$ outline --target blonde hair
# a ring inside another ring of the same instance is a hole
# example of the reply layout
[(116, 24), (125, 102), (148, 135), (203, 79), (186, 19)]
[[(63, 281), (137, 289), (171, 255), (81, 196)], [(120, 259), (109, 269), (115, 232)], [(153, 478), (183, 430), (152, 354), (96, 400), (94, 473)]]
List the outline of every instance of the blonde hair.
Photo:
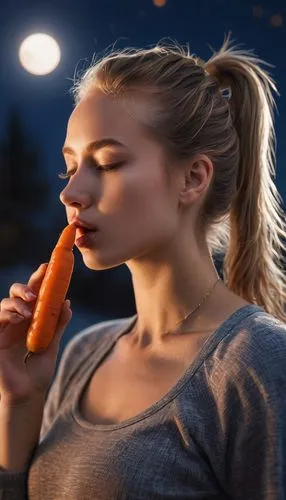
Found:
[(273, 121), (274, 102), (273, 91), (278, 93), (274, 81), (269, 74), (259, 63), (270, 65), (259, 59), (250, 51), (246, 51), (230, 46), (229, 34), (225, 39), (220, 50), (216, 52), (205, 62), (178, 43), (162, 44), (143, 50), (129, 48), (112, 52), (90, 66), (74, 83), (72, 90), (77, 105), (95, 87), (112, 96), (122, 96), (139, 91), (158, 104), (146, 127), (165, 146), (168, 157), (180, 159), (190, 158), (197, 153), (204, 153), (213, 161), (214, 172), (201, 214), (201, 227), (205, 228), (208, 247), (213, 254), (225, 253), (223, 264), (223, 276), (228, 288), (246, 300), (261, 306), (266, 311), (282, 321), (286, 320), (284, 305), (286, 296), (282, 257), (286, 227), (284, 213), (280, 205), (281, 198), (273, 180), (275, 176), (275, 152), (276, 142)]

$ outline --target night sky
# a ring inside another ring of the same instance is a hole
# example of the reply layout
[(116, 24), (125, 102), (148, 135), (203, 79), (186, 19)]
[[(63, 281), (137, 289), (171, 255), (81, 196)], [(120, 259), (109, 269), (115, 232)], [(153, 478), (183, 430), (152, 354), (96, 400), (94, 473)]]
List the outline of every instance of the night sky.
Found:
[[(65, 137), (67, 120), (73, 108), (73, 101), (69, 92), (75, 72), (84, 69), (95, 54), (101, 54), (115, 44), (115, 48), (132, 47), (147, 47), (166, 37), (190, 46), (190, 50), (206, 60), (212, 53), (210, 48), (219, 49), (226, 34), (231, 31), (233, 40), (246, 49), (253, 49), (259, 57), (275, 66), (269, 69), (277, 83), (280, 94), (277, 101), (279, 114), (275, 118), (278, 145), (276, 184), (285, 203), (286, 197), (285, 150), (284, 145), (286, 125), (286, 30), (286, 0), (267, 0), (255, 3), (248, 0), (198, 0), (167, 0), (164, 7), (156, 7), (152, 0), (60, 0), (50, 1), (0, 0), (0, 21), (1, 73), (0, 86), (1, 98), (0, 135), (4, 135), (6, 114), (13, 105), (19, 106), (29, 135), (41, 145), (43, 153), (43, 169), (47, 171), (54, 188), (51, 206), (47, 207), (47, 217), (53, 217), (56, 212), (65, 210), (58, 198), (59, 193), (66, 183), (56, 177), (58, 173), (65, 170), (61, 150)], [(22, 68), (18, 59), (18, 51), (21, 43), (29, 34), (40, 32), (52, 35), (59, 43), (62, 53), (61, 62), (54, 72), (46, 76), (31, 75)]]

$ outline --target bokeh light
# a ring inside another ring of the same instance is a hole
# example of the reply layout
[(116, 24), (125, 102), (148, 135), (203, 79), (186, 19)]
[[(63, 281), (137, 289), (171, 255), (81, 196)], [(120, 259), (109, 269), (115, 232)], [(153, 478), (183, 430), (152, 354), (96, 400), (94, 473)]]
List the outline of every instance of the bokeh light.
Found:
[(153, 0), (154, 5), (157, 7), (162, 7), (166, 5), (167, 1), (168, 0)]
[(261, 5), (255, 5), (253, 8), (253, 13), (254, 17), (261, 18), (263, 16), (264, 12), (264, 10)]
[(283, 22), (283, 18), (281, 14), (276, 14), (270, 17), (270, 25), (273, 27), (278, 27), (282, 26)]

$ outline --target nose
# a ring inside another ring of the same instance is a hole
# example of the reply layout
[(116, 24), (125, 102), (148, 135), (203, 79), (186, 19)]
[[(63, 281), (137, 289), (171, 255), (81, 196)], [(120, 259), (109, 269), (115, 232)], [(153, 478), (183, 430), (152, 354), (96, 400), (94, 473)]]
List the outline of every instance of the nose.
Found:
[(77, 182), (75, 178), (77, 174), (72, 178), (70, 178), (69, 182), (66, 186), (60, 193), (59, 198), (62, 203), (67, 207), (79, 207), (84, 208), (92, 204), (92, 193), (91, 189), (90, 178), (88, 183), (86, 182), (80, 182), (78, 178)]
[(61, 202), (67, 207), (72, 206), (81, 207), (83, 208), (89, 206), (91, 203), (91, 195), (86, 191), (80, 190), (82, 191), (68, 189), (68, 187), (67, 187), (60, 193), (59, 197)]

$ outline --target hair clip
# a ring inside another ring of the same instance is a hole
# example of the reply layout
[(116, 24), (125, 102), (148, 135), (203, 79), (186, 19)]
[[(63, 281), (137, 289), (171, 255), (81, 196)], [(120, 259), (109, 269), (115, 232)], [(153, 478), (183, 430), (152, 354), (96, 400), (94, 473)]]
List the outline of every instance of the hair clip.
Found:
[(224, 98), (228, 100), (230, 100), (232, 96), (232, 92), (230, 87), (228, 87), (226, 88), (220, 89), (221, 95)]

